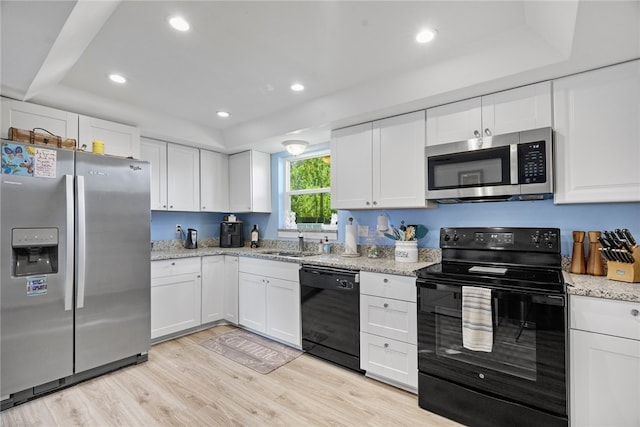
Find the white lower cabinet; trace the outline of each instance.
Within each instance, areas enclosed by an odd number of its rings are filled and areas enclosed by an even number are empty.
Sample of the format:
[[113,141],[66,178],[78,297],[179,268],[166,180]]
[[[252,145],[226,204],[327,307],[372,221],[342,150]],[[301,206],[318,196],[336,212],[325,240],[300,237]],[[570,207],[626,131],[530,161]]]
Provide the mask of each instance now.
[[369,376],[413,392],[417,392],[417,324],[416,291],[415,278],[403,276],[366,272],[361,272],[360,277],[360,366]]
[[570,404],[571,426],[614,426],[619,427],[640,425],[640,303],[610,300],[572,295],[570,299]]
[[223,313],[224,320],[236,325],[238,324],[238,283],[239,279],[238,264],[238,256],[225,255],[224,260]]
[[155,261],[151,262],[151,339],[174,333],[200,325],[201,321],[201,284],[200,257]]
[[223,295],[224,291],[225,269],[225,258],[222,254],[215,256],[206,256],[201,258],[202,262],[202,289],[201,312],[201,323],[203,324],[217,321],[223,319],[224,304]]
[[298,274],[299,264],[251,258],[239,258],[238,300],[238,321],[240,325],[285,343],[301,348],[300,298],[300,291]]

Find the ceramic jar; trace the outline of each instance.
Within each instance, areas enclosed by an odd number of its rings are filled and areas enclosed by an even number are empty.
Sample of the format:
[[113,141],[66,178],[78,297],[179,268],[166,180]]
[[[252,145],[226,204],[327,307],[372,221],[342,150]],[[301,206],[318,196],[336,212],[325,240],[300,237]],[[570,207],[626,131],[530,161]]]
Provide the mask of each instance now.
[[397,240],[395,247],[395,262],[418,262],[418,254],[417,241],[403,241]]

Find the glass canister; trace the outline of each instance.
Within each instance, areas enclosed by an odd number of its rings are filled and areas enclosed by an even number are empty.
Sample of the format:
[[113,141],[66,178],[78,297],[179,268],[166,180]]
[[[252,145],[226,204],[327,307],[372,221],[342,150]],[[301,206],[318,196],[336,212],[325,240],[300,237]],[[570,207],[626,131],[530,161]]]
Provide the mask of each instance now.
[[367,248],[367,254],[368,258],[378,258],[379,256],[379,249],[377,243],[377,239],[375,238],[368,238],[366,242]]
[[417,240],[411,241],[403,241],[397,240],[395,247],[395,262],[418,262],[418,257]]

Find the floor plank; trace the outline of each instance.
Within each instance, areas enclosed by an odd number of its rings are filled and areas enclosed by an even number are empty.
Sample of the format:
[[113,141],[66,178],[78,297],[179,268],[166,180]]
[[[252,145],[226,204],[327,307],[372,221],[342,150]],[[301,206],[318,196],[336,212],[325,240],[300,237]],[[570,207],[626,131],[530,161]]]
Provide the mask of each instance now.
[[112,373],[4,411],[0,415],[0,425],[5,426],[221,426],[430,426],[438,427],[455,426],[459,424],[420,409],[415,395],[379,382],[304,354],[267,375],[260,374],[199,345],[202,341],[233,330],[232,326],[218,326],[194,334],[158,344],[151,348],[148,362]]

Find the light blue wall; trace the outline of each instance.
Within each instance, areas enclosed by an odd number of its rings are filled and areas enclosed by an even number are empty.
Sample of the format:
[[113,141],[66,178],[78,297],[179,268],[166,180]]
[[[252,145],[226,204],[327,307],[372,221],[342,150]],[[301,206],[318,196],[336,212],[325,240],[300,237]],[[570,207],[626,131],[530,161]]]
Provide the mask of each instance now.
[[[554,205],[552,199],[542,201],[474,203],[441,205],[436,209],[373,210],[361,211],[339,211],[339,242],[344,242],[343,230],[348,217],[353,217],[356,224],[369,226],[373,231],[379,214],[386,214],[390,219],[390,224],[398,226],[403,219],[406,224],[424,224],[429,230],[428,235],[419,242],[419,247],[438,248],[438,236],[440,227],[489,226],[551,227],[561,229],[561,246],[563,255],[570,255],[572,247],[572,231],[609,230],[617,228],[628,228],[640,241],[640,203]],[[223,213],[171,212],[152,212],[151,240],[175,239],[175,224],[180,223],[184,228],[197,228],[200,238],[219,237],[219,224],[222,220]],[[247,240],[253,224],[257,224],[260,231],[261,238],[276,239],[279,221],[278,214],[283,208],[284,178],[284,165],[289,153],[284,152],[271,155],[272,183],[272,214],[235,214],[246,223],[244,233]],[[392,244],[387,238],[381,238],[379,244]],[[360,238],[360,243],[364,243],[364,239]]]

